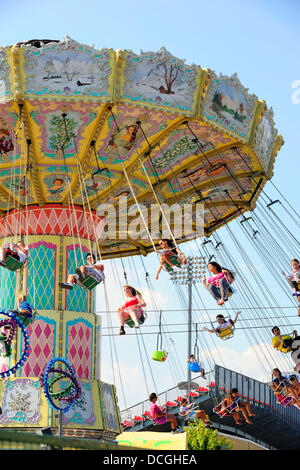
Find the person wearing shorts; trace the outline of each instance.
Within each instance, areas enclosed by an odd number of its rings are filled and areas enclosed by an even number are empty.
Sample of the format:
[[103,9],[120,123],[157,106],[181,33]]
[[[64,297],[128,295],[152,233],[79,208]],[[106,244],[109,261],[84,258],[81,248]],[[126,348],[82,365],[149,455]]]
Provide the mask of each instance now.
[[123,288],[126,299],[125,303],[120,307],[118,309],[117,313],[118,313],[120,328],[119,335],[123,335],[126,334],[124,327],[126,319],[130,318],[133,320],[135,328],[139,328],[140,324],[144,323],[145,319],[145,314],[143,308],[146,304],[142,297],[141,293],[137,291],[134,287],[128,285],[124,285]]
[[88,253],[86,257],[86,260],[87,264],[75,269],[75,273],[76,273],[80,282],[84,280],[85,277],[89,275],[89,276],[93,277],[96,281],[100,283],[100,282],[104,281],[104,268],[102,264],[96,264],[96,258],[94,254],[90,253]]
[[168,422],[170,422],[171,427],[172,431],[171,430],[172,434],[185,432],[184,431],[184,430],[180,428],[179,427],[176,417],[172,414],[165,411],[162,411],[160,407],[156,404],[157,400],[157,396],[155,393],[151,393],[149,397],[150,403],[150,414],[152,418],[155,423],[160,424],[164,424]]
[[102,264],[98,265],[95,264],[96,259],[94,254],[88,253],[86,257],[87,264],[75,269],[75,273],[71,273],[68,277],[66,282],[60,282],[59,285],[62,288],[72,290],[74,285],[78,284],[78,283],[83,281],[86,275],[90,275],[96,280],[100,283],[104,280],[104,268]]
[[192,403],[188,405],[188,400],[185,398],[183,398],[180,403],[180,415],[187,419],[193,420],[194,418],[201,419],[206,427],[207,426],[209,425],[209,421],[204,410],[199,410],[201,409],[195,410],[195,411],[191,409],[193,405]]

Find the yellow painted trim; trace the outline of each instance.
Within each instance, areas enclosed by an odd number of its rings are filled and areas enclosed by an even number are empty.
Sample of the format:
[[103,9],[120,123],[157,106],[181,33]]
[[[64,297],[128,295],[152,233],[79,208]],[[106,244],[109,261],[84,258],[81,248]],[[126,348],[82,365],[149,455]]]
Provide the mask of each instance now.
[[266,105],[265,101],[261,100],[258,100],[255,107],[254,112],[253,121],[252,119],[251,129],[249,137],[248,143],[250,147],[254,148],[255,144],[255,137],[258,126],[261,120],[263,114],[266,109]]
[[273,147],[269,163],[269,166],[267,174],[267,179],[271,179],[273,177],[274,171],[274,167],[275,159],[279,151],[284,144],[284,140],[282,136],[277,134]]

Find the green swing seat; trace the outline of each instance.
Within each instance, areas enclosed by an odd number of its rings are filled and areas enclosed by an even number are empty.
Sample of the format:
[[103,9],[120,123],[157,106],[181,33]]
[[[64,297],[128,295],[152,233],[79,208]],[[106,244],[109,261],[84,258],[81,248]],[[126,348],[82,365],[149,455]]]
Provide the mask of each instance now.
[[13,272],[14,272],[22,267],[23,267],[26,262],[21,262],[12,256],[11,255],[7,255],[5,258],[6,265],[5,267],[9,270]]
[[[131,319],[133,318],[126,318],[125,321],[126,325],[130,327],[131,328],[135,327],[133,326],[135,325],[133,320]],[[141,321],[139,318],[138,322],[141,326],[144,322],[144,320]]]
[[25,314],[21,314],[23,313],[18,311],[17,315],[16,313],[16,318],[21,321],[22,321],[24,326],[26,327],[34,321],[36,317],[37,313],[36,309],[35,311],[34,309],[31,317],[27,317],[29,316]]
[[155,349],[152,355],[152,359],[159,362],[165,362],[168,356],[168,352],[164,350],[163,351],[162,340],[162,333],[161,329],[162,323],[161,324],[162,314],[162,310],[160,311],[159,320],[159,332],[157,338],[156,351]]
[[[181,268],[181,265],[179,261],[177,255],[176,257],[175,255],[170,257],[170,261],[176,266],[174,267]],[[166,269],[168,272],[172,272],[173,270],[173,266],[168,265],[170,264],[165,263]]]
[[87,276],[86,275],[82,281],[79,281],[79,284],[83,287],[89,290],[91,290],[95,288],[100,282],[93,278],[92,276],[88,275]]
[[152,359],[159,362],[163,362],[167,359],[168,353],[168,352],[160,350],[156,350],[153,352]]
[[82,274],[79,267],[75,269],[75,273],[79,276],[78,283],[81,286],[91,291],[93,289],[102,282],[103,282],[105,278],[103,273],[101,280],[100,278],[93,275],[89,273],[87,273],[82,279]]

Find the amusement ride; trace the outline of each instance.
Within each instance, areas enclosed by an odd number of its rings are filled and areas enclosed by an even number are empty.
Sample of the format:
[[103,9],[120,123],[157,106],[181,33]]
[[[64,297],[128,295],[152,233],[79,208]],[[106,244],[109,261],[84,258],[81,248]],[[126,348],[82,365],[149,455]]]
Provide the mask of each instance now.
[[[194,373],[201,374],[201,379],[219,363],[223,365],[222,348],[240,336],[252,347],[258,364],[271,378],[273,369],[285,372],[271,381],[270,386],[277,396],[289,396],[290,406],[297,406],[297,395],[289,378],[300,373],[300,344],[296,327],[300,309],[300,265],[297,259],[299,215],[272,181],[275,158],[284,142],[275,126],[272,108],[242,85],[237,75],[226,76],[196,65],[188,65],[162,48],[157,52],[134,53],[128,50],[96,49],[66,37],[61,40],[32,40],[0,48],[0,277],[1,337],[0,376],[2,380],[0,428],[60,428],[60,433],[112,440],[123,430],[117,395],[127,409],[128,398],[120,365],[120,354],[125,362],[122,342],[133,346],[145,378],[145,397],[157,389],[156,375],[159,368],[170,385],[185,380],[182,387],[188,398],[192,394]],[[178,300],[181,323],[174,323],[175,312],[160,304],[157,294],[163,284]],[[102,341],[110,360],[114,384],[101,381]],[[216,402],[213,412],[220,415],[233,414],[238,402],[226,407]],[[124,293],[125,303],[112,310],[113,292]],[[185,351],[175,337],[180,331],[188,339]],[[256,265],[258,258],[263,265],[264,273]],[[149,350],[150,335],[153,347]]]

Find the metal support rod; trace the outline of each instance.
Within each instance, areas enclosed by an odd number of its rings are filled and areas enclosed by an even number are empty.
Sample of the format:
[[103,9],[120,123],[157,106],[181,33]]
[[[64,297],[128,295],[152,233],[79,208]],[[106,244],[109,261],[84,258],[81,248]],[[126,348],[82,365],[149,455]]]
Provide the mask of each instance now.
[[[192,264],[191,260],[188,260],[188,268],[187,266],[188,274],[188,349],[187,353],[188,362],[190,357],[191,353],[191,344],[192,330],[191,332],[192,326],[192,285],[193,277],[192,268]],[[189,367],[189,361],[188,363],[187,370],[187,385],[188,403],[190,403],[191,381],[191,371]]]
[[204,269],[205,257],[201,256],[197,257],[187,257],[187,261],[186,266],[182,265],[180,271],[171,271],[171,278],[174,283],[188,285],[188,299],[187,312],[188,316],[187,321],[188,332],[187,341],[187,381],[183,383],[184,387],[187,392],[187,397],[189,404],[191,400],[190,394],[192,389],[192,381],[191,383],[192,375],[191,370],[189,366],[190,364],[189,360],[192,353],[192,327],[193,323],[192,318],[192,287],[195,282],[198,282]]
[[61,409],[59,412],[59,436],[62,437],[63,435],[63,412]]

